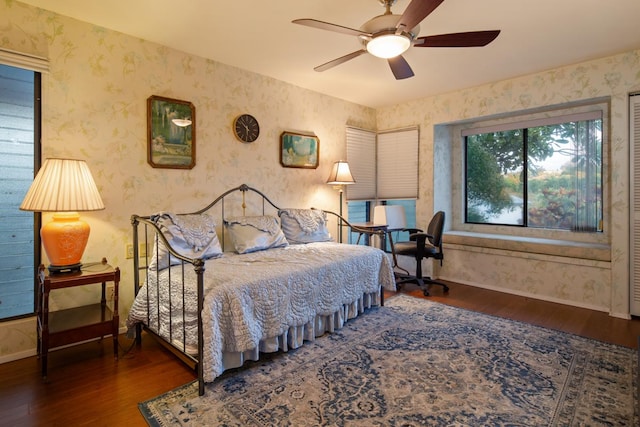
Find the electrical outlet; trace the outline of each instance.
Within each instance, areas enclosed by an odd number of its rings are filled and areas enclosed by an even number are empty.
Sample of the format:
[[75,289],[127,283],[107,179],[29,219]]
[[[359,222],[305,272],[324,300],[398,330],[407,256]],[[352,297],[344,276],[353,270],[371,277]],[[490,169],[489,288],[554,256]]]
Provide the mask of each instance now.
[[130,259],[134,257],[134,251],[133,244],[131,244],[129,243],[125,245],[125,249],[126,259]]
[[106,290],[106,298],[108,302],[113,302],[115,297],[115,286],[113,285],[107,285]]

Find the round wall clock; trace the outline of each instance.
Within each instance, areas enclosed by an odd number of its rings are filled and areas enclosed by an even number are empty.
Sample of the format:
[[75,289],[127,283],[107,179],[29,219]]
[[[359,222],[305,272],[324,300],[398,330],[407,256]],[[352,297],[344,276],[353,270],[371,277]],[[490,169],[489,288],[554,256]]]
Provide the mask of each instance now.
[[233,125],[234,135],[241,141],[247,143],[254,142],[259,136],[260,130],[258,121],[251,115],[247,114],[243,114],[235,118]]

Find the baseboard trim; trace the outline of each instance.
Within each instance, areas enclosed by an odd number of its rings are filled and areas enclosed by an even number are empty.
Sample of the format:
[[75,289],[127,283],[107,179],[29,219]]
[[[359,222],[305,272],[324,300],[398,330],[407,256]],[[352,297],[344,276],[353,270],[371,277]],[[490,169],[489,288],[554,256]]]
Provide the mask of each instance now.
[[0,356],[0,364],[2,364],[22,359],[30,357],[36,356],[37,353],[35,348],[31,349],[30,349],[23,351],[2,356]]
[[[35,347],[23,351],[0,356],[0,364],[2,364],[26,358],[33,357],[37,355],[37,351]],[[77,345],[98,340],[100,338],[95,338],[88,340],[84,341],[70,344],[52,349],[50,351],[55,351],[61,349]],[[121,326],[119,330],[119,335],[125,334],[127,332],[127,328]],[[103,337],[106,338],[112,337],[111,335]]]
[[555,303],[602,312],[608,313],[611,317],[617,317],[625,319],[630,319],[629,315],[618,313],[614,313],[610,312],[608,307],[603,306],[579,303],[574,301],[551,297],[512,289],[499,287],[473,282],[450,278],[443,276],[439,276],[438,279],[480,288],[529,298]]

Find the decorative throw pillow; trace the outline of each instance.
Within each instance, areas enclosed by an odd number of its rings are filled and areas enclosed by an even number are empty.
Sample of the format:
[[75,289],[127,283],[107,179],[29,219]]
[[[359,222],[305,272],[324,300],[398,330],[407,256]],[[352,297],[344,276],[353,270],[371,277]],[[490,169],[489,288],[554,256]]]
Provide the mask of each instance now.
[[306,209],[282,209],[278,211],[281,221],[281,227],[288,242],[292,244],[332,241],[332,237],[328,231],[326,213],[320,210]]
[[277,218],[273,216],[243,216],[241,217],[236,217],[225,220],[225,226],[228,231],[236,252],[241,254],[273,248],[288,246],[288,242],[279,226]]
[[[210,215],[202,214],[179,215],[171,213],[160,213],[152,216],[152,220],[156,223],[173,249],[181,255],[190,258],[200,258],[207,259],[222,256],[222,249],[216,233],[216,225],[214,220]],[[171,265],[176,265],[182,261],[170,254],[162,240],[157,237],[149,268],[161,270]]]

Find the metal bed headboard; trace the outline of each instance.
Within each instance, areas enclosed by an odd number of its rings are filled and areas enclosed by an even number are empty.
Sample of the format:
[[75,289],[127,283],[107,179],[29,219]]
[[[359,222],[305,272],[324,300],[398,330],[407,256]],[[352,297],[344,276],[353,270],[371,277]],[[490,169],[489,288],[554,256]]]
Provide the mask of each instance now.
[[[149,279],[149,273],[148,268],[150,255],[148,249],[144,255],[145,265],[140,265],[140,235],[144,237],[144,247],[149,249],[149,232],[154,234],[152,243],[162,241],[170,254],[181,261],[183,278],[182,283],[184,299],[184,272],[187,265],[192,265],[197,277],[198,347],[196,356],[188,354],[186,350],[186,341],[184,303],[183,307],[183,339],[182,348],[178,348],[172,341],[170,332],[169,342],[149,328],[145,329],[156,336],[183,361],[197,371],[200,395],[204,394],[203,365],[200,358],[203,353],[203,339],[202,314],[204,298],[204,282],[205,260],[200,258],[188,258],[176,252],[170,245],[168,241],[154,221],[152,215],[142,216],[134,214],[130,217],[133,231],[134,267],[134,291],[136,297],[141,288],[141,277],[143,270],[146,283]],[[260,196],[262,215],[265,215],[266,211],[269,206],[277,211],[281,209],[267,197],[264,193],[246,184],[242,184],[223,193],[203,208],[194,212],[179,214],[177,215],[192,215],[203,214],[220,205],[222,223],[225,218],[225,199],[238,191],[242,193],[241,207],[243,216],[246,216],[247,202],[247,193],[254,193]],[[356,232],[384,235],[383,232],[373,232],[361,229],[351,224],[339,214],[329,211],[322,211],[333,216],[344,226]],[[136,343],[141,346],[142,325],[138,324],[136,330]],[[220,240],[224,251],[224,228]],[[138,228],[142,225],[144,228],[143,232]],[[159,286],[155,290],[159,294]],[[146,315],[149,316],[149,307]],[[146,323],[149,324],[149,317]]]

